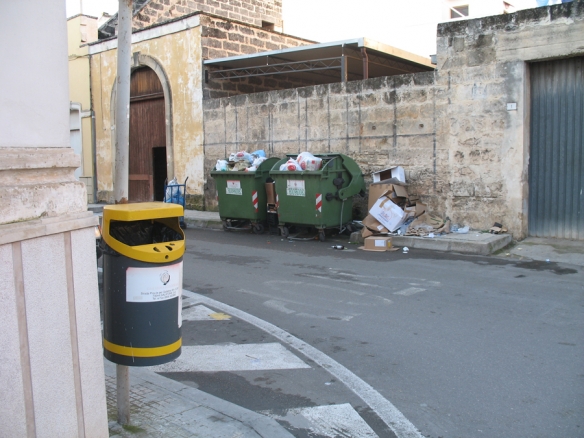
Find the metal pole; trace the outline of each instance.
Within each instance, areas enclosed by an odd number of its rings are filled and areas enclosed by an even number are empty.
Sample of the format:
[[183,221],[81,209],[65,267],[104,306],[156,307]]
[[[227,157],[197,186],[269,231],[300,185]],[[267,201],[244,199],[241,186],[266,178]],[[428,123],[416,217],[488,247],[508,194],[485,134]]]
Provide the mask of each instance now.
[[[115,204],[128,202],[129,145],[130,89],[131,59],[132,4],[132,0],[119,0],[118,21],[118,38],[116,110],[116,143],[114,185],[114,194]],[[129,367],[117,364],[116,369],[118,423],[122,425],[130,424],[129,378]]]
[[365,47],[362,47],[361,50],[363,66],[362,70],[363,72],[363,79],[367,79],[369,78],[368,69],[368,57],[367,52]]
[[123,204],[128,202],[129,145],[129,123],[131,59],[132,2],[132,0],[119,0],[118,23],[118,41],[116,91],[116,119],[115,124],[116,134],[115,157],[114,192],[114,199],[116,204],[120,203]]
[[126,425],[130,423],[130,411],[129,390],[130,386],[129,377],[129,367],[127,366],[116,364],[116,378],[117,382],[116,391],[118,418],[118,423],[122,425]]

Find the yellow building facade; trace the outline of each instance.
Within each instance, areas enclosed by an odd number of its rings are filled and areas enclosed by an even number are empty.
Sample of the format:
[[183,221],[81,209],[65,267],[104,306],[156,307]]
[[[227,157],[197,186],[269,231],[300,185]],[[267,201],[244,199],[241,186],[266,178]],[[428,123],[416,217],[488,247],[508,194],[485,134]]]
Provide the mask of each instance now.
[[[132,33],[132,71],[150,69],[155,75],[160,84],[164,99],[164,143],[166,159],[166,179],[170,182],[174,177],[181,184],[188,178],[186,203],[189,208],[202,208],[204,181],[203,167],[204,163],[203,135],[201,29],[199,16],[191,16],[183,19]],[[95,123],[97,183],[97,200],[103,202],[113,203],[113,189],[115,153],[115,119],[117,48],[117,39],[110,39],[89,45],[91,68],[91,85],[93,106],[96,116]],[[135,138],[150,129],[152,113],[147,109],[141,112],[131,113],[131,135]],[[130,175],[130,202],[132,198],[132,175]],[[140,100],[148,99],[148,95],[141,95]],[[156,167],[156,156],[151,165]],[[130,161],[134,160],[130,149]],[[151,159],[145,155],[145,160]]]

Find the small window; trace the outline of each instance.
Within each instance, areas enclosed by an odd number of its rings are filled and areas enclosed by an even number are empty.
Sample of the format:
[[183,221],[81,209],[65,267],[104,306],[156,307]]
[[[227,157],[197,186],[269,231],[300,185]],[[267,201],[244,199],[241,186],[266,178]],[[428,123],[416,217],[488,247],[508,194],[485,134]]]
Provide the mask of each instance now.
[[262,28],[266,30],[273,31],[274,31],[275,25],[275,24],[270,22],[264,21],[262,19]]
[[454,6],[450,8],[450,17],[451,19],[455,19],[467,17],[469,16],[469,5],[462,5],[460,6]]

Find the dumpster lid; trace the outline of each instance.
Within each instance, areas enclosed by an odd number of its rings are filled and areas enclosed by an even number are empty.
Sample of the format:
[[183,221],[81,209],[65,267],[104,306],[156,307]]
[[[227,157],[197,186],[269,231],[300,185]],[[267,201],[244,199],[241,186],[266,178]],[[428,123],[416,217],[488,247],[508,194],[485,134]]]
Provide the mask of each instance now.
[[159,202],[143,202],[139,203],[119,204],[104,206],[103,211],[104,219],[119,221],[133,221],[174,217],[178,217],[183,216],[184,210],[182,206],[178,204]]

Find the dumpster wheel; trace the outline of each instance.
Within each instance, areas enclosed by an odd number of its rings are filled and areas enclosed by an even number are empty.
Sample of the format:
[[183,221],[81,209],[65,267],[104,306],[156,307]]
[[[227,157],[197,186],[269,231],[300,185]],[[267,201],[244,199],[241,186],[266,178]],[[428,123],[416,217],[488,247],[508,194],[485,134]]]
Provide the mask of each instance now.
[[254,234],[263,234],[265,229],[263,224],[259,223],[257,223],[253,225],[252,230]]
[[285,238],[287,238],[289,235],[289,229],[285,226],[281,226],[280,228],[281,236]]
[[321,242],[324,242],[326,239],[325,230],[323,229],[319,229],[318,233],[318,237]]

